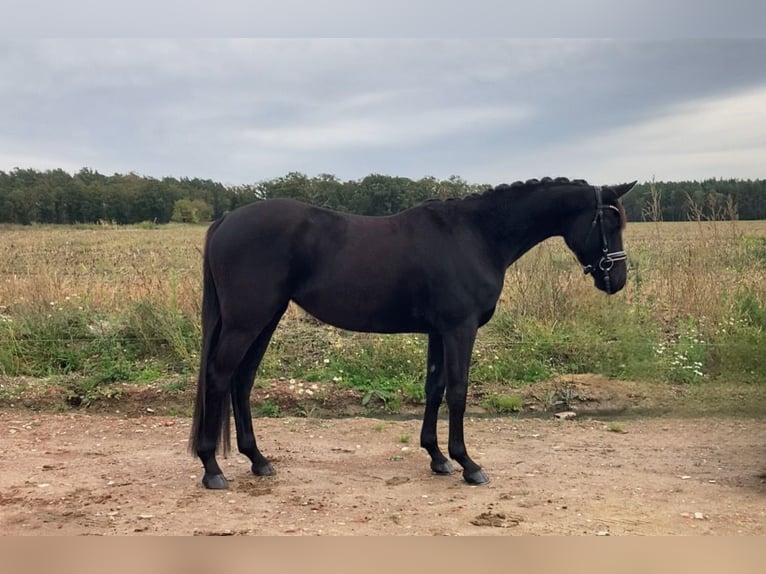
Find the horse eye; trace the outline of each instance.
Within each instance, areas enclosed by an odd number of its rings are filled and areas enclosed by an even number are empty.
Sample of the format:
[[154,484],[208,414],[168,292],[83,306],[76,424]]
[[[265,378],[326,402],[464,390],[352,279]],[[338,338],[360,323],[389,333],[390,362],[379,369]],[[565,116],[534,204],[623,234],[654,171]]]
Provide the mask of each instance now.
[[619,213],[616,210],[608,209],[604,217],[605,225],[609,231],[613,231],[620,228],[622,224],[621,217]]

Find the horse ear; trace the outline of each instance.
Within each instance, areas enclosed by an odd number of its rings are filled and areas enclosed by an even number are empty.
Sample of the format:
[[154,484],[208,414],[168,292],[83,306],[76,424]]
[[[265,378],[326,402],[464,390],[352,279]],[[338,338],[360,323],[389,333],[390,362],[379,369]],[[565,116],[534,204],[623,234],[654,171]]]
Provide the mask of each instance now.
[[637,180],[630,183],[623,184],[612,187],[617,199],[619,198],[631,190],[636,184]]

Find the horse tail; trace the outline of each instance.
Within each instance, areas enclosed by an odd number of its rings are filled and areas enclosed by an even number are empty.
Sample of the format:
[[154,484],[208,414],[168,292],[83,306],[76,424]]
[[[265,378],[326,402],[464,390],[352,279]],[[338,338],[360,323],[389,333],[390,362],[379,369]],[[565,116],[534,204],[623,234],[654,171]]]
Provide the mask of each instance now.
[[[202,424],[206,411],[206,401],[207,379],[209,362],[216,348],[221,329],[221,315],[219,299],[210,264],[210,242],[215,231],[220,225],[225,217],[221,217],[210,226],[207,231],[203,256],[203,290],[201,316],[202,344],[192,426],[189,443],[189,451],[196,454],[203,431]],[[230,450],[230,422],[231,402],[228,395],[222,402],[222,410],[218,432],[219,442],[218,446],[223,448],[224,454],[228,454]]]

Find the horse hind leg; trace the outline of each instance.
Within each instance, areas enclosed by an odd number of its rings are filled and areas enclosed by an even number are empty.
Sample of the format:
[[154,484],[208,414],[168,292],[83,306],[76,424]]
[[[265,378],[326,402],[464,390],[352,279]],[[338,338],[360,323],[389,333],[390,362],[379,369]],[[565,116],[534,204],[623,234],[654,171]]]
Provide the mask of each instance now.
[[197,447],[197,453],[204,467],[203,485],[210,489],[225,489],[229,484],[216,460],[216,451],[219,444],[223,445],[224,455],[229,451],[229,407],[234,375],[252,343],[253,337],[251,330],[223,328],[218,339],[216,350],[208,367],[204,403],[204,415]]
[[238,450],[251,460],[253,474],[260,476],[270,476],[275,474],[275,470],[258,448],[253,429],[250,401],[250,395],[258,368],[267,349],[268,345],[286,307],[285,305],[274,317],[256,338],[236,372],[232,384],[232,402],[235,420]]

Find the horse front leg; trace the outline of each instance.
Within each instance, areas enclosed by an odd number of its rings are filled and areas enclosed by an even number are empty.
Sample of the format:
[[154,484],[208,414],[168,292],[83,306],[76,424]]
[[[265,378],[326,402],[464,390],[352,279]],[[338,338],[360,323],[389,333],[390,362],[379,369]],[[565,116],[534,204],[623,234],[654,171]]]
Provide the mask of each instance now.
[[444,335],[444,349],[446,384],[446,398],[449,410],[449,438],[448,449],[450,457],[462,466],[464,480],[471,485],[478,485],[488,483],[489,478],[479,465],[472,460],[467,452],[464,439],[464,416],[466,407],[468,376],[471,355],[477,332],[477,325],[467,325]]
[[427,451],[431,458],[431,468],[434,473],[441,475],[448,475],[454,473],[454,467],[444,455],[438,446],[437,431],[438,412],[445,392],[445,379],[443,338],[438,334],[429,334],[426,381],[425,385],[426,403],[420,439],[421,447]]

